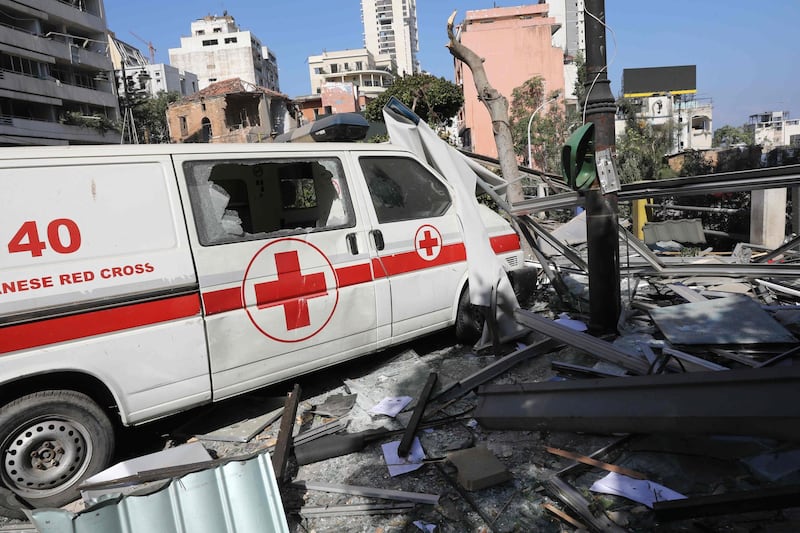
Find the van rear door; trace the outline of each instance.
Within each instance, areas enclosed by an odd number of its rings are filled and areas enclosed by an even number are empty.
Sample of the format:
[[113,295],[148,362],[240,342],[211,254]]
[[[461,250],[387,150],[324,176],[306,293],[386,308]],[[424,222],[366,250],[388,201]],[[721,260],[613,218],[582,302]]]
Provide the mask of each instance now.
[[367,244],[367,225],[351,198],[351,185],[345,173],[346,163],[338,152],[288,151],[284,152],[264,151],[262,155],[232,153],[175,157],[176,170],[182,177],[181,187],[189,201],[184,202],[206,318],[213,392],[218,399],[363,354],[376,348],[376,304]]

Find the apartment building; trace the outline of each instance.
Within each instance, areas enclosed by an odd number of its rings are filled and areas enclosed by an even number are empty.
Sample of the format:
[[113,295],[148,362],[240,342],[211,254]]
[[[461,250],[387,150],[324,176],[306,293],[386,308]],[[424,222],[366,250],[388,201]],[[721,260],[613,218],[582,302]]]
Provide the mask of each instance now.
[[109,31],[109,50],[116,77],[119,94],[124,96],[125,90],[123,79],[130,86],[154,96],[161,92],[177,92],[183,96],[191,95],[199,90],[197,75],[163,63],[151,64],[138,48],[117,38],[113,33]]
[[115,92],[113,70],[108,51],[104,5],[102,0],[4,0],[0,16],[0,145],[52,145],[120,143],[120,134],[111,128],[120,116]]
[[586,59],[586,44],[584,18],[585,12],[584,0],[547,0],[548,9],[548,15],[557,21],[553,27],[552,46],[562,49],[564,56],[565,104],[574,106],[578,105],[575,89],[578,78],[576,59],[579,55]]
[[[544,79],[545,89],[548,94],[558,90],[563,96],[565,87],[564,72],[564,51],[552,44],[552,34],[559,25],[554,18],[548,16],[548,4],[536,4],[512,7],[467,11],[460,27],[460,41],[485,60],[484,69],[494,88],[510,101],[514,89],[535,76],[540,76]],[[470,69],[460,61],[455,62],[455,79],[463,88],[465,104],[458,121],[459,135],[464,148],[480,154],[496,157],[497,151],[492,131],[491,119],[483,103],[478,99],[476,87]]]
[[396,70],[396,65],[394,61],[387,53],[377,57],[365,48],[328,52],[318,55],[308,57],[308,61],[311,87],[311,94],[320,94],[324,83],[351,83],[362,94],[368,97],[373,97],[382,92],[393,83],[394,77],[392,72]]
[[783,146],[789,146],[800,147],[800,119],[790,119],[789,111],[768,111],[755,114],[749,116],[747,127],[753,132],[755,144],[762,146],[764,152],[767,152],[775,148]]
[[255,85],[279,92],[279,83],[277,59],[274,53],[249,31],[241,30],[235,22],[234,18],[226,12],[223,16],[208,15],[191,23],[191,36],[181,38],[181,47],[169,49],[170,65],[184,71],[195,73],[198,78],[199,89],[203,89],[216,82],[236,78]]
[[421,72],[417,56],[419,45],[416,9],[416,0],[361,0],[361,13],[364,30],[364,44],[366,49],[376,57],[386,54],[395,61],[398,75],[409,75]]

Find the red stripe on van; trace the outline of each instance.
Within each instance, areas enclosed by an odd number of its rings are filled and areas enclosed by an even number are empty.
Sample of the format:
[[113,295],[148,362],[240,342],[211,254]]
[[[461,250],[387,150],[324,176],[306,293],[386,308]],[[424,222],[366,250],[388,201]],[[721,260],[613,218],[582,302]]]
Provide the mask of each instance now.
[[198,293],[146,302],[124,305],[120,307],[89,312],[0,328],[0,354],[61,342],[70,341],[107,333],[195,316],[200,313],[200,301]]
[[[336,269],[339,288],[365,283],[376,279],[458,262],[466,261],[466,251],[463,243],[455,243],[443,247],[438,257],[432,261],[424,261],[415,250],[401,253],[374,258],[368,263],[353,265]],[[236,287],[206,292],[202,295],[206,316],[233,310],[242,309],[244,306],[241,295],[241,287]],[[520,249],[520,242],[516,233],[493,237],[489,240],[495,253],[502,253]]]
[[515,233],[492,237],[490,240],[493,251],[497,254],[521,249],[519,236]]
[[387,276],[391,276],[414,271],[421,270],[437,266],[464,261],[466,260],[466,252],[463,243],[458,243],[443,246],[438,256],[433,261],[427,261],[421,258],[417,251],[405,252],[381,257],[382,264]]
[[230,288],[206,292],[202,295],[205,314],[210,315],[243,308],[241,291],[241,287]]
[[362,264],[339,268],[336,269],[336,276],[337,274],[339,288],[373,281],[372,270],[369,263]]

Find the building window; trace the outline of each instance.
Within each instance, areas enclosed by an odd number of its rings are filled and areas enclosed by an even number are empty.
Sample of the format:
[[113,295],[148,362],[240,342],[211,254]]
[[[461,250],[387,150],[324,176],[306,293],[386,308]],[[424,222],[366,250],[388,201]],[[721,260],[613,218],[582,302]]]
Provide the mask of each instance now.
[[208,46],[217,45],[218,43],[218,39],[211,39],[207,40],[203,40],[202,42],[202,46]]
[[331,73],[338,73],[339,70],[338,65],[339,64],[331,64]]
[[229,37],[224,39],[225,44],[228,44],[237,43],[237,37]]
[[197,35],[204,35],[205,33],[205,31],[203,30],[198,30],[194,33]]
[[319,75],[324,73],[324,71],[322,67],[314,67],[313,71],[315,75]]
[[363,70],[363,63],[360,61],[358,61],[355,63],[356,67],[355,65],[356,70]]
[[213,83],[217,81],[217,78],[209,78],[208,81],[209,83]]
[[179,119],[181,135],[184,136],[188,135],[188,131],[187,118],[186,116],[180,116]]
[[212,31],[214,32],[212,33],[220,33],[222,32],[222,28],[220,27],[214,27]]
[[201,134],[201,142],[208,143],[213,135],[212,126],[210,120],[206,117],[204,117],[201,122],[202,129]]
[[332,114],[332,106],[324,106],[324,111],[326,115],[328,115]]

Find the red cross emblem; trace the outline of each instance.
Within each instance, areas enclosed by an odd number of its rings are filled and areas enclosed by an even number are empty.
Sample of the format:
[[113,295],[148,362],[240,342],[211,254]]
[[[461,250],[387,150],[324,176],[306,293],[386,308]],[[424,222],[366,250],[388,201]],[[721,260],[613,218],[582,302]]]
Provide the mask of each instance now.
[[[325,327],[332,317],[338,300],[338,290],[335,273],[329,260],[317,247],[305,241],[293,238],[275,240],[262,248],[253,258],[245,273],[243,292],[247,314],[254,326],[266,336],[281,342],[299,342],[315,335]],[[333,280],[333,286],[329,291],[328,280]],[[319,301],[311,308],[311,301]]]
[[254,285],[258,310],[278,305],[283,306],[287,329],[292,330],[310,325],[310,320],[308,308],[308,299],[327,295],[325,277],[323,273],[303,275],[300,270],[298,255],[296,251],[275,253],[275,262],[279,279]]
[[418,255],[425,261],[434,261],[439,255],[442,248],[442,240],[441,235],[437,228],[431,225],[424,225],[419,227],[415,235],[415,248]]

